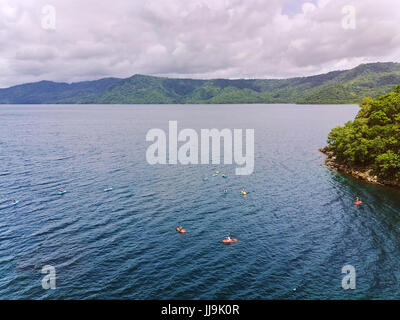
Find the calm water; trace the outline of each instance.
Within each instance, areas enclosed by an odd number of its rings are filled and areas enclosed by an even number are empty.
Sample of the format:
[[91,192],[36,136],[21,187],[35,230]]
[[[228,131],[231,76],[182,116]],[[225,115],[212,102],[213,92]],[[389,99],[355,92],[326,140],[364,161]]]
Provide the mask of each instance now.
[[[352,119],[358,110],[357,106],[232,105],[160,106],[156,105],[136,106],[78,106],[46,105],[42,106],[0,106],[0,299],[82,299],[87,298],[162,299],[319,299],[400,298],[400,192],[366,184],[330,171],[323,165],[325,157],[316,150],[325,145],[327,135],[331,128]],[[152,128],[168,128],[168,120],[178,120],[178,128],[255,128],[255,172],[249,176],[234,176],[234,165],[150,166],[145,159],[147,131]],[[356,267],[357,273],[357,289],[345,291],[341,288],[341,268],[348,263]],[[55,266],[57,274],[57,289],[45,291],[41,285],[41,268],[45,265]],[[228,232],[239,239],[238,243],[224,246],[221,241]],[[366,205],[356,209],[352,203],[358,194]],[[215,170],[225,171],[229,178],[210,177]],[[174,228],[181,223],[188,231],[186,235],[178,234]],[[250,192],[245,198],[239,194],[243,186]],[[65,188],[68,192],[61,196],[57,194],[58,188]],[[102,191],[108,184],[114,188],[110,193]],[[14,198],[20,201],[15,207],[10,205]]]

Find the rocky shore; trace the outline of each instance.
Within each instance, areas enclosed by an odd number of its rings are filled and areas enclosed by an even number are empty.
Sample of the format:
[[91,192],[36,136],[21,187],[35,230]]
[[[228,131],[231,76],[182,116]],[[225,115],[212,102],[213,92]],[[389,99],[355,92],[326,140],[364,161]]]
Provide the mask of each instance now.
[[400,180],[384,180],[373,174],[373,170],[370,168],[355,168],[338,162],[334,153],[328,150],[328,146],[326,146],[318,150],[328,156],[325,162],[326,165],[334,170],[353,176],[355,178],[366,181],[370,183],[389,186],[393,187],[400,188]]

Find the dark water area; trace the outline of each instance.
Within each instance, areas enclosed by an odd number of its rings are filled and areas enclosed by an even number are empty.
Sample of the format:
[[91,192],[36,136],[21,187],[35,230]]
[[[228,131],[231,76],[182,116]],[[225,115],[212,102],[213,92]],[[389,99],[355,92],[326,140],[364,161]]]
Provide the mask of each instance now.
[[[0,299],[366,299],[399,299],[400,253],[400,195],[398,191],[364,183],[332,171],[323,165],[325,157],[317,149],[325,145],[330,129],[354,118],[358,106],[251,105],[53,105],[0,106]],[[235,176],[236,165],[149,165],[146,160],[146,149],[151,143],[145,141],[146,133],[153,128],[168,129],[168,120],[178,120],[178,129],[245,128],[255,129],[255,167],[253,175]],[[40,282],[44,276],[40,271],[45,264],[55,266],[57,278],[55,290],[44,290]],[[342,290],[342,267],[348,263],[356,268],[356,290]],[[226,245],[220,242],[228,232],[238,239],[237,243]],[[216,170],[227,173],[228,179],[211,176]],[[352,205],[357,195],[365,202],[360,208]],[[181,224],[188,231],[181,235],[174,229]],[[239,193],[243,187],[250,192],[245,198]],[[113,186],[113,191],[104,192],[105,186]],[[65,188],[66,194],[58,195],[59,188]],[[18,205],[10,205],[13,199],[19,200]]]

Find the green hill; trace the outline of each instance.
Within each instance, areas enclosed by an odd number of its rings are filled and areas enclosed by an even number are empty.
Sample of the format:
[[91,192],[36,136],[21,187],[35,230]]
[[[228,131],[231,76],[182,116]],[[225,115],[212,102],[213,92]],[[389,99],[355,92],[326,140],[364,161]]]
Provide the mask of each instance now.
[[164,104],[177,103],[186,104],[209,103],[221,104],[228,103],[293,103],[316,104],[348,104],[358,103],[366,96],[375,97],[390,92],[396,84],[400,84],[400,63],[372,63],[362,65],[350,70],[332,72],[320,75],[287,79],[239,79],[235,80],[221,79],[204,80],[167,78],[141,75],[135,75],[126,79],[110,78],[69,84],[46,81],[20,85],[0,90],[0,103],[6,104],[53,103],[144,104]]

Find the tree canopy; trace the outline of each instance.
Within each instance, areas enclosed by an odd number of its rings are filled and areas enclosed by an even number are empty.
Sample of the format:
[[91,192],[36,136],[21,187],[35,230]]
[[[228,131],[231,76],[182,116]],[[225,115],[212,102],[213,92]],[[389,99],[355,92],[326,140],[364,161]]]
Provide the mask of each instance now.
[[365,98],[360,105],[361,108],[353,122],[349,121],[343,126],[336,126],[330,133],[328,137],[329,150],[333,152],[338,161],[347,165],[357,167],[371,168],[376,175],[382,178],[389,179],[400,179],[400,85],[397,85],[393,92],[386,94],[375,99],[369,98]]

